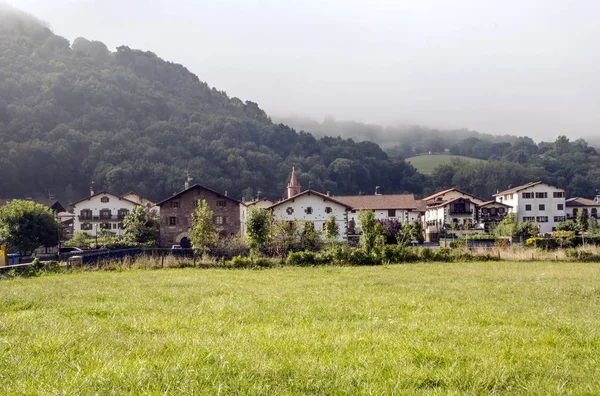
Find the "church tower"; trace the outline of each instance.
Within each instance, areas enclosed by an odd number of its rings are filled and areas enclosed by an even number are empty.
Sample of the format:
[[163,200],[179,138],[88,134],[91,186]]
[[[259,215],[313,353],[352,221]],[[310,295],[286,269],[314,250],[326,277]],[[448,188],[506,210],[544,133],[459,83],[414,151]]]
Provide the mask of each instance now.
[[288,184],[287,189],[288,195],[288,199],[291,198],[296,195],[300,194],[301,190],[301,187],[296,177],[295,170],[295,168],[293,168],[290,181]]

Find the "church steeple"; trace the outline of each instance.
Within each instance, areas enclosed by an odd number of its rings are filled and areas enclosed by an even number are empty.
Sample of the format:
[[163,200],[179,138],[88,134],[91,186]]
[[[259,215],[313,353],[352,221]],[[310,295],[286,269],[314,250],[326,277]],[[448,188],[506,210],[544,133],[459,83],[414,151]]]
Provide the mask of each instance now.
[[297,179],[295,172],[295,168],[293,168],[290,181],[287,186],[288,198],[291,198],[296,195],[300,194],[301,190],[301,187]]

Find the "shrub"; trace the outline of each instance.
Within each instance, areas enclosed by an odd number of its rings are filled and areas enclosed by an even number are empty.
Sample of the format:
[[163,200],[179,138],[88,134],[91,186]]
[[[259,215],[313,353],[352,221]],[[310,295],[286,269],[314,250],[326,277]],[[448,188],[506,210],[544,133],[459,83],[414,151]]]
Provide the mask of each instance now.
[[434,261],[436,261],[447,262],[452,261],[452,249],[444,247],[439,247],[435,252],[433,257]]
[[239,237],[231,237],[227,238],[219,239],[216,244],[211,251],[211,255],[220,258],[227,260],[232,260],[237,256],[248,256],[250,252],[250,249],[247,243],[243,238]]
[[348,263],[351,265],[361,266],[364,265],[381,265],[381,259],[375,256],[371,255],[367,253],[362,249],[354,249],[350,254],[348,258]]
[[252,261],[250,257],[236,256],[232,258],[231,262],[230,262],[232,267],[237,268],[249,268],[253,266],[253,265]]

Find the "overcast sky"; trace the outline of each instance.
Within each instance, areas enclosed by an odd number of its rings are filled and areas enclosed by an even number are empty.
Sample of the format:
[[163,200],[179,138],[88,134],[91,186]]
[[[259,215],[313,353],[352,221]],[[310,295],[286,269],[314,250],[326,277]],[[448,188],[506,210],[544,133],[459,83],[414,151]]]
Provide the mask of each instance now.
[[600,0],[342,0],[206,1],[196,0],[8,0],[12,4],[49,23],[55,32],[71,40],[80,36],[104,42],[112,49],[120,45],[153,51],[166,60],[181,63],[210,85],[242,99],[255,101],[271,115],[299,114],[321,120],[324,116],[383,124],[404,123],[444,128],[468,128],[490,133],[527,135],[541,140],[559,135],[586,136],[600,134],[600,53],[597,46],[600,41]]

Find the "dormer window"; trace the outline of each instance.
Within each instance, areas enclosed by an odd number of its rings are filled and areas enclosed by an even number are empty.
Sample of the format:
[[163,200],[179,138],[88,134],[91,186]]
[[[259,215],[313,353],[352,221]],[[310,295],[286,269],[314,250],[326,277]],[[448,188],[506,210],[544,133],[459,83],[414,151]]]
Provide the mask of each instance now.
[[109,201],[109,197],[105,196],[104,195],[101,199],[101,202],[104,203],[108,203]]

